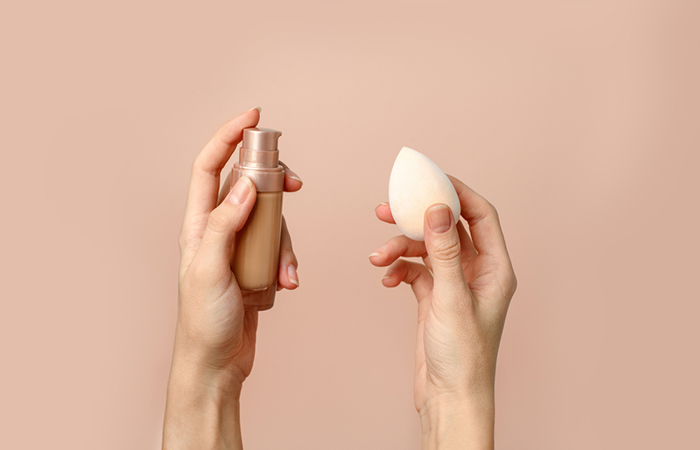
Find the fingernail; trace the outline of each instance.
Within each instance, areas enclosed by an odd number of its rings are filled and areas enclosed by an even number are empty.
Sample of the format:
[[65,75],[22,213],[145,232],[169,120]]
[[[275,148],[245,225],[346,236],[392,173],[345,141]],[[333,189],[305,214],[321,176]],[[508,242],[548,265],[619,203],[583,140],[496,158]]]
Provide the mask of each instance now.
[[296,269],[294,265],[290,265],[289,267],[288,265],[288,277],[290,281],[298,287],[299,287],[299,282],[297,273]]
[[251,180],[247,177],[243,176],[235,183],[231,191],[227,197],[228,201],[236,205],[239,205],[243,204],[250,194],[252,186]]
[[386,250],[386,244],[375,250],[376,251],[371,254],[370,253],[369,258],[373,257],[374,256],[381,256]]
[[303,184],[303,182],[299,176],[293,171],[291,169],[287,168],[286,171],[288,176],[293,179],[298,181]]
[[251,111],[255,109],[257,109],[260,114],[262,109],[261,107],[254,107],[256,108],[252,108],[247,111],[247,112]]
[[437,234],[442,234],[450,229],[451,221],[451,210],[446,205],[442,204],[430,208],[428,215],[428,223],[431,230]]
[[381,279],[384,280],[391,278],[391,274],[389,273],[388,273]]

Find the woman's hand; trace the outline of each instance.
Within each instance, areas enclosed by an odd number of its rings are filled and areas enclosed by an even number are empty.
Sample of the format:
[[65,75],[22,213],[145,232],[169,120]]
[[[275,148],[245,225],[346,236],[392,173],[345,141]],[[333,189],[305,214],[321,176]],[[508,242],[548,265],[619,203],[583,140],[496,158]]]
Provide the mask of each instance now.
[[[497,353],[508,307],[516,288],[516,280],[495,208],[483,198],[454,177],[450,177],[460,199],[462,215],[469,225],[469,234],[460,221],[456,223],[447,205],[434,205],[426,211],[424,223],[425,242],[414,241],[402,235],[394,237],[370,256],[371,264],[382,267],[389,266],[382,283],[388,287],[396,287],[402,282],[410,284],[418,302],[418,318],[415,384],[415,405],[421,417],[423,428],[423,448],[493,448],[494,386]],[[389,206],[381,203],[376,209],[377,218],[385,222],[394,223]],[[400,257],[422,257],[423,264],[408,261]]]
[[[198,155],[193,164],[186,209],[179,242],[181,254],[179,274],[179,304],[173,360],[169,383],[164,432],[164,448],[215,448],[220,444],[240,445],[240,431],[238,423],[238,402],[242,382],[251,372],[254,357],[258,312],[244,309],[241,292],[230,268],[230,258],[236,232],[243,227],[256,201],[256,191],[251,181],[244,177],[238,180],[231,190],[228,177],[220,189],[220,174],[242,137],[243,129],[256,126],[259,120],[259,109],[251,109],[225,124]],[[279,288],[294,289],[299,285],[296,269],[297,264],[286,223],[283,222],[278,279]],[[285,166],[285,191],[297,191],[302,187],[301,179]]]

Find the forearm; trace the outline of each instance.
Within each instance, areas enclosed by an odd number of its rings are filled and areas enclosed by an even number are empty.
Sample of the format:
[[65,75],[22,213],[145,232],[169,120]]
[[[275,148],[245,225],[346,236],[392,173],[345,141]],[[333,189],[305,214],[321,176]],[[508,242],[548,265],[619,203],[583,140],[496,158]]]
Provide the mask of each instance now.
[[195,449],[202,450],[225,449],[242,450],[240,422],[240,384],[232,383],[224,376],[214,377],[193,372],[192,370],[180,371],[174,367],[169,379],[163,436],[163,450]]
[[494,446],[494,421],[495,411],[493,397],[492,395],[479,400],[472,400],[461,402],[452,402],[448,404],[437,404],[421,411],[422,439],[421,450],[492,450]]

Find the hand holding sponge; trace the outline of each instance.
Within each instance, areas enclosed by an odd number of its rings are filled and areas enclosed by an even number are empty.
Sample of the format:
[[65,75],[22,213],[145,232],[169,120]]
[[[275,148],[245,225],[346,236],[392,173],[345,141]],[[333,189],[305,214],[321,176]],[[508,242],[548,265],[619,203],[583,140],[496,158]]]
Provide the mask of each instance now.
[[389,184],[389,202],[392,214],[395,221],[402,233],[411,239],[419,241],[424,241],[423,228],[425,211],[431,206],[437,203],[442,203],[448,205],[454,215],[455,223],[459,221],[460,211],[460,203],[454,187],[447,176],[434,162],[424,155],[407,147],[403,147],[396,158],[391,172]]

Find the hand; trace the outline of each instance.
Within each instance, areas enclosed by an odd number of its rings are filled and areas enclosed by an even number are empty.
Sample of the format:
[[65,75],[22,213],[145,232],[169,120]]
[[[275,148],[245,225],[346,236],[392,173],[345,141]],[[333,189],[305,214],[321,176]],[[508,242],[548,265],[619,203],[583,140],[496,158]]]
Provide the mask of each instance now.
[[[382,283],[388,287],[396,287],[402,282],[409,283],[418,302],[418,318],[415,381],[415,405],[421,417],[424,435],[423,448],[493,448],[494,385],[497,355],[508,306],[516,288],[516,280],[495,208],[483,198],[454,177],[450,177],[460,199],[462,215],[470,227],[468,233],[460,220],[456,223],[447,205],[433,205],[426,212],[424,222],[425,242],[414,241],[402,235],[391,239],[370,256],[371,264],[382,267],[389,266]],[[381,204],[376,209],[376,216],[384,222],[395,223],[388,204]],[[400,257],[422,257],[423,264],[408,261]]]
[[[256,201],[256,192],[251,181],[243,176],[231,189],[228,177],[219,192],[220,174],[242,137],[243,129],[256,126],[260,118],[258,109],[252,109],[226,123],[203,149],[193,163],[186,209],[179,242],[181,254],[179,274],[179,307],[172,367],[169,383],[164,430],[164,448],[192,447],[207,448],[207,439],[202,432],[216,430],[221,436],[210,438],[220,442],[240,443],[240,430],[238,426],[238,402],[242,382],[251,373],[254,357],[258,311],[244,310],[242,295],[230,266],[230,256],[236,233],[243,227]],[[298,287],[297,264],[286,223],[282,224],[278,287],[292,290]],[[301,180],[285,166],[284,191],[298,191],[302,185]],[[226,424],[219,427],[212,426],[218,421]],[[221,420],[225,416],[232,420]]]

